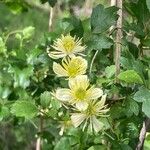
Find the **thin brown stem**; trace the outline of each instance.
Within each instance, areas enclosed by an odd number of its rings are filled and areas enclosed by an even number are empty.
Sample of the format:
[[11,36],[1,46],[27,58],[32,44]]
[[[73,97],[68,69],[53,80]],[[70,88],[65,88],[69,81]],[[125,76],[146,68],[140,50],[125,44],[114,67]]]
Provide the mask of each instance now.
[[136,150],[143,150],[144,141],[145,141],[146,132],[148,132],[150,128],[150,120],[148,117],[143,123],[143,125],[140,132],[139,137],[139,141],[137,145]]
[[[42,140],[41,142],[41,137],[39,136],[36,143],[36,150],[41,150],[41,146]],[[40,134],[43,130],[43,119],[42,115],[40,115],[40,119],[39,128],[39,132]]]
[[119,82],[117,77],[120,72],[120,61],[121,53],[122,45],[119,43],[121,43],[122,35],[122,5],[123,1],[121,0],[116,0],[117,7],[119,7],[119,9],[118,13],[119,17],[117,21],[116,28],[117,26],[116,39],[116,43],[115,58],[116,73],[116,75],[115,73],[116,79],[117,84]]

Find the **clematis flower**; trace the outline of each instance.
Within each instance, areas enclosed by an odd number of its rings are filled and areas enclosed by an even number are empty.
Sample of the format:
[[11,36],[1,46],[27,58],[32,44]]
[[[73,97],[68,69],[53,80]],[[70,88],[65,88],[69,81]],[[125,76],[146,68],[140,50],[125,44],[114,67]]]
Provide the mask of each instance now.
[[80,75],[74,78],[69,79],[69,89],[65,88],[59,89],[56,90],[56,94],[55,95],[57,99],[64,102],[68,102],[72,104],[75,104],[77,108],[79,108],[85,110],[87,107],[90,100],[96,99],[102,96],[103,95],[103,91],[99,88],[90,87],[89,85],[90,85],[88,77],[85,75]]
[[87,61],[81,57],[79,55],[78,57],[74,57],[70,58],[69,57],[62,60],[62,65],[59,64],[55,62],[53,64],[53,71],[60,77],[64,77],[62,76],[72,78],[78,75],[81,75],[86,73],[87,65]]
[[55,41],[54,40],[54,45],[50,46],[56,50],[54,51],[49,52],[48,50],[48,55],[52,58],[57,59],[62,58],[68,56],[72,57],[73,56],[75,55],[73,54],[78,54],[82,55],[81,52],[85,50],[86,46],[82,46],[81,39],[75,37],[75,36],[73,37],[68,34],[68,35],[65,36],[63,35]]
[[96,100],[90,101],[90,103],[88,105],[87,109],[85,110],[84,111],[79,108],[77,108],[78,113],[73,113],[71,117],[72,123],[75,127],[76,127],[80,126],[84,121],[83,129],[83,131],[88,124],[88,128],[89,127],[91,132],[93,131],[98,132],[102,129],[103,125],[103,123],[98,120],[97,117],[102,116],[100,117],[105,117],[107,116],[106,113],[107,112],[110,110],[105,107],[108,105],[105,105],[106,97],[106,95],[103,95],[100,101]]

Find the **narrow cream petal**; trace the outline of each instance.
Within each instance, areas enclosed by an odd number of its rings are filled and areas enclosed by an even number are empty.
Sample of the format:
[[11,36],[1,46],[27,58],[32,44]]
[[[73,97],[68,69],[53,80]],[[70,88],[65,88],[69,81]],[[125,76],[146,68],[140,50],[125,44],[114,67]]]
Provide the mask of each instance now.
[[93,127],[92,118],[90,116],[90,120],[89,127],[90,132],[93,132]]
[[108,96],[106,94],[102,96],[101,100],[97,103],[97,107],[100,109],[103,108],[106,100],[106,96]]
[[79,111],[83,111],[87,109],[88,105],[88,103],[86,102],[78,102],[76,103],[76,107]]
[[81,113],[74,113],[73,115],[72,113],[71,120],[72,122],[75,127],[77,127],[86,119],[86,115]]
[[73,51],[74,52],[76,53],[84,51],[86,48],[85,46],[76,46]]
[[66,56],[66,54],[62,53],[56,53],[50,52],[49,51],[48,56],[54,59],[57,59],[62,58]]
[[57,89],[56,92],[56,98],[61,101],[65,102],[70,101],[73,99],[72,96],[71,91],[68,89],[62,88],[64,89]]
[[88,119],[87,117],[83,126],[82,131],[84,131],[88,123]]
[[108,109],[105,109],[98,111],[103,114],[107,113],[110,109],[109,107]]
[[99,88],[92,88],[94,87],[90,88],[87,92],[87,96],[86,94],[87,99],[96,99],[102,96],[103,95],[103,91]]
[[50,46],[53,48],[58,51],[65,53],[66,53],[66,52],[62,44],[63,43],[55,43],[57,44]]
[[103,127],[103,123],[98,120],[95,116],[93,116],[91,117],[92,123],[92,125],[95,132],[99,132]]
[[53,70],[55,73],[56,74],[60,77],[64,76],[68,76],[68,74],[66,70],[59,64],[58,65],[55,61],[53,64]]

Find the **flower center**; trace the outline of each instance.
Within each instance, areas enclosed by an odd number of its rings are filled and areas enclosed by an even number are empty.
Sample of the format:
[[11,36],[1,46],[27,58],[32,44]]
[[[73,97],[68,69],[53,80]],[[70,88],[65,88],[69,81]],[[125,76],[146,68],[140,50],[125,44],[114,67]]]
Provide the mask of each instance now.
[[89,104],[88,109],[87,107],[86,114],[89,116],[96,115],[96,109],[95,105]]
[[73,67],[69,66],[68,69],[68,73],[70,77],[76,77],[74,76],[78,73],[78,69],[75,67]]
[[86,90],[82,89],[84,88],[79,88],[75,93],[75,97],[79,100],[83,100],[85,98],[86,94]]
[[74,77],[78,74],[80,65],[79,63],[78,65],[76,61],[73,62],[72,60],[68,66],[68,73],[70,77]]
[[73,50],[75,46],[75,42],[73,37],[69,36],[65,36],[67,37],[64,37],[63,41],[62,39],[63,45],[67,53],[72,52],[72,50]]

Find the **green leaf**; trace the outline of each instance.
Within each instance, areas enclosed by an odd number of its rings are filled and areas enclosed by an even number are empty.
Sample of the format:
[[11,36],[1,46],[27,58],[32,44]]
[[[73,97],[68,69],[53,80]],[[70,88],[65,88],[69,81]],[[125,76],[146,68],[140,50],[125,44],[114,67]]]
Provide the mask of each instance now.
[[68,138],[64,137],[62,137],[57,143],[54,149],[55,150],[71,150],[71,148],[70,143]]
[[28,101],[17,101],[12,105],[11,109],[11,113],[18,117],[25,117],[26,119],[30,119],[36,116],[38,112],[38,110],[36,106],[32,103]]
[[133,98],[135,101],[140,102],[144,102],[150,100],[150,90],[149,90],[145,88],[140,88],[138,92],[136,92]]
[[[146,24],[147,24],[149,20],[150,16],[149,11],[147,7],[149,4],[150,3],[146,2],[150,0],[138,0],[137,3],[133,2],[127,3],[125,3],[125,7],[126,9],[132,16],[137,18],[139,26],[141,23]],[[141,29],[144,30],[144,28]]]
[[138,103],[133,100],[134,99],[130,99],[126,101],[126,110],[127,114],[126,112],[127,116],[132,116],[134,114],[137,116],[139,113],[139,107]]
[[106,150],[107,149],[106,146],[102,145],[94,145],[96,146],[92,146],[86,150]]
[[46,91],[40,95],[40,100],[41,104],[44,108],[49,107],[51,100],[51,96],[50,92]]
[[4,106],[3,105],[0,109],[0,121],[4,120],[3,119],[8,117],[10,113],[8,107]]
[[150,108],[149,110],[150,106],[150,90],[147,89],[143,87],[141,88],[140,88],[138,92],[136,92],[133,98],[135,101],[139,102],[143,102],[142,106],[142,110],[149,118],[150,116]]
[[109,38],[103,35],[93,35],[87,43],[88,47],[91,49],[99,50],[106,49],[110,48],[113,44],[112,40]]
[[[69,25],[67,29],[65,30],[69,32],[70,32],[70,34],[74,36],[81,37],[82,39],[83,35],[83,31],[84,33],[83,26],[81,20],[74,16],[71,16],[71,18],[64,18],[62,21],[62,23],[69,23]],[[69,30],[71,31],[68,31]]]
[[144,150],[149,150],[150,148],[150,133],[148,132],[147,132],[144,143]]
[[142,110],[145,114],[147,116],[150,118],[150,96],[149,99],[143,102],[142,109]]
[[5,44],[2,38],[0,36],[0,54],[3,53],[5,53],[7,50],[5,46]]
[[112,66],[107,66],[105,69],[105,73],[107,78],[109,78],[113,77],[113,76],[115,73],[116,68],[115,65],[110,65]]
[[24,37],[22,38],[27,39],[29,39],[34,33],[35,27],[30,26],[23,29],[23,35]]
[[130,109],[130,111],[131,109],[133,113],[137,116],[139,113],[139,106],[135,101],[131,100],[130,103],[130,107],[129,105]]
[[147,7],[149,10],[150,12],[150,0],[146,0]]
[[150,37],[147,38],[142,41],[142,45],[145,46],[150,47]]
[[31,66],[21,69],[17,67],[13,67],[11,66],[10,65],[9,72],[14,74],[14,87],[21,87],[25,89],[25,88],[29,86],[30,82],[29,78],[32,74],[33,76],[33,67]]
[[11,92],[10,88],[7,86],[2,87],[4,86],[0,86],[0,98],[5,99],[8,97]]
[[28,10],[27,6],[28,4],[26,2],[18,0],[16,1],[14,0],[12,1],[9,0],[5,2],[6,4],[9,8],[13,14],[17,14],[23,12],[23,11],[27,11]]
[[113,25],[114,25],[118,17],[117,13],[118,9],[118,8],[114,6],[106,8],[105,9],[103,5],[99,5],[97,6],[93,9],[93,11],[91,17],[91,26],[93,33],[101,33],[107,30]]
[[123,72],[122,72],[118,75],[118,79],[119,79],[125,82],[130,84],[133,83],[143,84],[143,82],[141,78],[136,71],[132,70],[128,70]]

